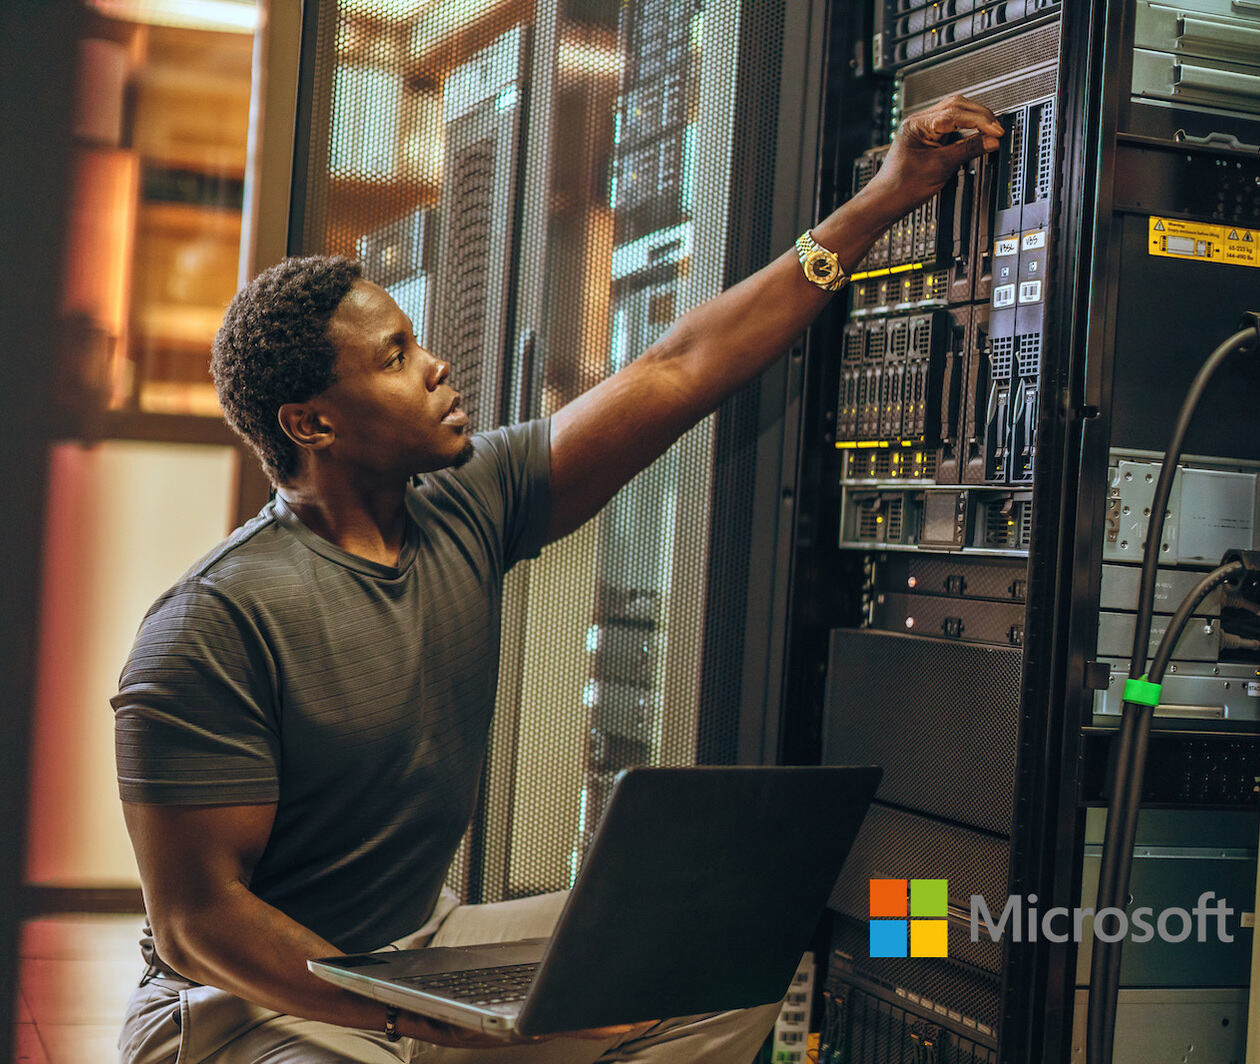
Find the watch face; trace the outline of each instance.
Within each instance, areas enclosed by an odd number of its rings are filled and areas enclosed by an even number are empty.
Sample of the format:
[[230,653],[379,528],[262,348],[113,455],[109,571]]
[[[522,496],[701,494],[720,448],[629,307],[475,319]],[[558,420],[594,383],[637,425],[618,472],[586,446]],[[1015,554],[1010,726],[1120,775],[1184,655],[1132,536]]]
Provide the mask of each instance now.
[[839,273],[838,263],[835,255],[821,248],[817,248],[806,258],[805,269],[808,276],[817,283],[826,284],[832,283],[837,277]]

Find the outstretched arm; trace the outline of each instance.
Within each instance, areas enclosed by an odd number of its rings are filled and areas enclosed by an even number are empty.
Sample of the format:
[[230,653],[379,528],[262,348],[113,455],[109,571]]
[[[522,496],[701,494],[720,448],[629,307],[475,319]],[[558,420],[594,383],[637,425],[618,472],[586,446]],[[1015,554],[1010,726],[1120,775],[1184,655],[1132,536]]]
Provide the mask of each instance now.
[[[678,437],[738,389],[764,371],[819,314],[831,296],[806,279],[793,249],[736,285],[684,314],[664,337],[638,359],[557,411],[551,422],[551,513],[548,542],[564,536],[593,516],[623,484],[667,449]],[[845,272],[852,270],[877,238],[898,219],[937,192],[968,159],[996,147],[1003,128],[987,107],[956,95],[905,120],[878,175],[862,191],[811,230],[816,242],[836,253]]]

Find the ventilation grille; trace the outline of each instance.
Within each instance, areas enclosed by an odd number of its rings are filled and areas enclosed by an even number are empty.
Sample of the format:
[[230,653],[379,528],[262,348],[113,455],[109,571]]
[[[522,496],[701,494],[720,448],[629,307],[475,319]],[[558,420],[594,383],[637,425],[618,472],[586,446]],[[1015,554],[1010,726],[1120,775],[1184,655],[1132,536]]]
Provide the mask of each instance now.
[[937,450],[881,448],[876,448],[846,451],[843,475],[847,481],[912,479],[917,480],[932,480],[937,473]]
[[865,279],[854,282],[852,286],[852,308],[854,313],[861,314],[875,310],[885,310],[894,307],[901,309],[911,309],[924,306],[943,305],[948,301],[949,270],[917,270],[893,276]]
[[1019,374],[1024,377],[1036,376],[1039,372],[1042,341],[1042,335],[1038,334],[1023,334],[1017,337],[1018,346],[1017,353]]
[[856,519],[857,529],[857,540],[865,542],[873,542],[879,540],[882,529],[880,518],[883,514],[879,499],[860,500],[857,505]]
[[853,451],[848,453],[845,468],[845,477],[854,480],[881,480],[891,478],[891,451],[882,448],[871,450]]
[[1008,549],[1026,549],[1030,546],[1033,514],[1031,503],[1024,500],[1015,500],[1005,512],[1000,503],[992,503],[986,506],[984,521],[984,541],[986,546]]
[[901,542],[904,529],[904,501],[902,496],[890,494],[857,499],[855,509],[855,523],[856,539],[861,542]]
[[869,310],[885,305],[887,301],[886,291],[887,287],[886,279],[881,278],[854,282],[852,286],[852,306],[855,313]]
[[1037,121],[1035,176],[1033,192],[1033,201],[1038,202],[1050,198],[1053,181],[1054,121],[1054,102],[1052,98],[1033,110],[1035,114],[1040,111]]
[[998,337],[991,340],[990,353],[990,369],[991,379],[1007,379],[1011,376],[1014,350],[1014,337]]
[[889,542],[900,543],[903,538],[903,527],[904,501],[900,496],[889,500],[887,508],[887,529],[885,538]]
[[916,359],[927,359],[930,355],[931,350],[933,321],[931,317],[922,317],[911,320],[910,355]]
[[923,274],[923,301],[942,302],[946,300],[949,287],[949,270],[941,270]]
[[866,328],[865,360],[869,364],[880,364],[884,361],[887,326],[884,321],[870,323]]
[[[948,58],[905,74],[902,85],[902,107],[908,113],[923,108],[952,93],[957,92],[979,100],[996,112],[1008,110],[1010,106],[1053,94],[1058,56],[1059,24],[1057,20],[982,46],[961,56]],[[1010,95],[1007,105],[995,107],[991,101],[996,93]],[[1031,82],[1043,83],[1048,78],[1047,90],[1033,91]],[[1024,77],[1017,81],[1011,81],[1012,72],[1023,72]]]
[[889,324],[887,342],[887,358],[889,362],[903,362],[907,353],[909,341],[908,328],[908,322],[904,319],[899,319]]
[[1017,524],[1017,518],[1010,514],[1004,513],[998,506],[990,506],[986,512],[986,520],[985,539],[986,545],[1000,547],[1007,547],[1012,545],[1016,537],[1014,530]]
[[844,334],[842,361],[846,365],[858,364],[862,361],[865,341],[864,330],[860,324],[851,323],[845,327]]
[[1020,111],[1011,114],[1011,127],[1008,134],[1007,182],[1003,194],[1002,210],[1021,205],[1024,201],[1024,188],[1026,168],[1026,149],[1025,142],[1027,118],[1026,112]]

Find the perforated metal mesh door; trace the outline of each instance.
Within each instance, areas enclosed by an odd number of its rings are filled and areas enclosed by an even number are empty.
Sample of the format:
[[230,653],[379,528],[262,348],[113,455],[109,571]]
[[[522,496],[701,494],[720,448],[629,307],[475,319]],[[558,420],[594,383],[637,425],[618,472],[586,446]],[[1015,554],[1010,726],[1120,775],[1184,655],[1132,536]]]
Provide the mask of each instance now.
[[[412,318],[420,341],[448,362],[476,428],[551,413],[644,351],[686,309],[719,291],[724,273],[740,0],[322,0],[307,61],[310,114],[298,131],[295,251],[353,254]],[[700,712],[709,594],[714,427],[708,419],[623,490],[597,519],[510,574],[506,593],[499,697],[483,781],[482,809],[452,868],[452,882],[471,900],[494,900],[569,886],[617,770],[634,764],[693,764],[699,750],[734,750],[736,699],[729,716]]]

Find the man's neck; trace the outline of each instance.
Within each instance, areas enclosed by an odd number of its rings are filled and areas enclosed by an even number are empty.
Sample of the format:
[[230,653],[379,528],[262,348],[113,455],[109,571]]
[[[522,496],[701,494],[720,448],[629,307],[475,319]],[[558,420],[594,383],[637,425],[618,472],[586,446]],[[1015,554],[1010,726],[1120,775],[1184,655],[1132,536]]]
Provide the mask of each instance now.
[[278,492],[288,506],[309,530],[349,553],[381,565],[396,566],[399,561],[406,530],[405,485],[367,487],[342,480],[307,476],[278,487]]

